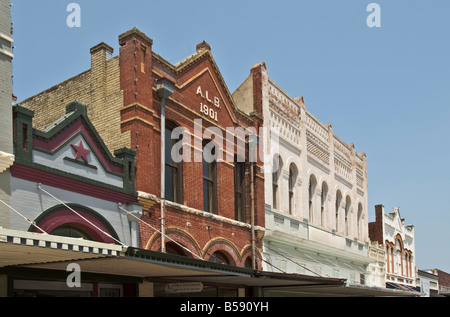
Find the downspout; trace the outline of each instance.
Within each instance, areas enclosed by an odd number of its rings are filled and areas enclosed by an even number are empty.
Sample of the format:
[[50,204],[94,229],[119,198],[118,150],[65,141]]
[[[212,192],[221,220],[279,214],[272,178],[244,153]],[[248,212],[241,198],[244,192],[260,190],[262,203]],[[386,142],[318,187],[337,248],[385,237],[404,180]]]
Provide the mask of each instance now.
[[250,162],[250,168],[251,188],[251,238],[252,258],[252,269],[256,270],[256,263],[255,259],[256,253],[255,247],[256,249],[255,242],[255,224],[254,217],[255,219],[254,208],[254,162]]
[[252,269],[256,270],[256,254],[255,233],[255,204],[254,199],[255,201],[254,186],[254,171],[255,161],[256,157],[255,156],[256,148],[259,142],[259,138],[258,135],[249,135],[247,139],[249,146],[249,153],[250,173],[250,177],[251,211],[251,240],[252,262]]
[[157,92],[161,100],[161,163],[160,167],[161,173],[161,195],[160,199],[161,209],[161,252],[166,253],[165,242],[165,125],[166,127],[165,118],[165,102],[168,97],[172,94],[174,90],[174,85],[164,77],[157,82]]

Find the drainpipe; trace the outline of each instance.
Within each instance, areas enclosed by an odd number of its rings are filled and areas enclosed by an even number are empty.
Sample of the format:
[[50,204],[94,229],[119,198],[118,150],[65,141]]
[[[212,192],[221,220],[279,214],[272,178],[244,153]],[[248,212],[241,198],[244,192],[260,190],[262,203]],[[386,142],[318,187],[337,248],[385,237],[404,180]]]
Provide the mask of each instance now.
[[256,253],[255,247],[256,249],[255,242],[255,227],[254,220],[255,216],[254,211],[254,162],[250,162],[250,167],[251,187],[251,237],[252,257],[252,269],[256,269],[256,263],[255,259]]
[[157,82],[157,92],[161,100],[161,163],[160,167],[161,175],[161,195],[160,199],[161,207],[161,252],[166,253],[165,242],[165,125],[165,102],[168,97],[172,94],[174,90],[174,85],[164,77]]
[[250,177],[251,202],[251,239],[252,261],[252,269],[256,269],[256,256],[255,233],[255,204],[254,199],[255,201],[254,186],[254,169],[256,157],[255,158],[256,148],[259,143],[259,139],[258,135],[248,135],[247,140],[249,145]]

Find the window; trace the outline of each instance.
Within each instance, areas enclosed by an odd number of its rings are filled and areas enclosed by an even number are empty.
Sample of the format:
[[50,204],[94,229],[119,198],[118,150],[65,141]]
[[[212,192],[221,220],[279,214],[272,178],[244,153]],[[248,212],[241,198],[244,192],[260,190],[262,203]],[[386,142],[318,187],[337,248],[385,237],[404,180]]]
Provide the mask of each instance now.
[[144,72],[145,74],[145,66],[146,52],[146,48],[145,46],[141,46],[141,72]]
[[338,190],[336,194],[335,207],[335,229],[337,232],[340,228],[339,226],[340,211],[340,207],[342,199],[342,195],[340,191]]
[[328,187],[326,183],[324,182],[322,183],[321,200],[321,226],[325,227],[326,225],[326,216],[327,212],[326,207],[326,203],[328,191]]
[[208,143],[204,143],[203,150],[203,199],[204,211],[209,212],[216,214],[218,213],[217,208],[217,168],[216,149],[214,145],[213,141]]
[[277,173],[276,171],[272,173],[272,188],[273,204],[273,208],[276,209],[278,208],[278,203],[277,199],[278,191],[278,180]]
[[65,224],[54,229],[50,234],[53,235],[67,237],[78,238],[82,238],[88,240],[94,240],[86,231],[76,226],[71,225],[69,224]]
[[289,214],[293,214],[295,209],[295,184],[297,175],[297,171],[295,166],[293,163],[290,165],[289,172],[288,186],[289,192]]
[[279,208],[278,199],[278,194],[279,189],[278,182],[279,176],[281,173],[282,164],[281,159],[278,155],[273,158],[272,183],[272,200],[273,198],[272,207],[273,209],[277,209]]
[[358,237],[358,238],[362,240],[363,238],[363,233],[364,235],[363,228],[363,208],[361,203],[359,203],[358,206],[357,224],[357,228],[358,232],[357,231]]
[[310,176],[309,187],[309,220],[312,224],[314,219],[313,217],[314,215],[314,196],[316,189],[317,182],[313,174]]
[[345,212],[345,235],[348,236],[350,235],[350,219],[351,205],[351,201],[349,196],[346,197]]
[[173,160],[171,152],[173,147],[176,142],[180,141],[181,138],[176,140],[171,138],[172,132],[175,127],[174,125],[170,123],[166,125],[165,136],[165,199],[178,203],[183,203],[183,193],[182,162],[177,163]]
[[235,202],[235,219],[242,222],[246,222],[245,211],[245,201],[244,197],[245,191],[245,162],[239,160],[238,157],[235,157],[234,170],[234,184],[235,196],[234,194]]
[[209,262],[219,263],[223,264],[232,265],[231,261],[225,253],[220,251],[215,251],[211,256],[209,260]]
[[[189,255],[182,246],[174,242],[170,241],[166,243],[166,253],[171,254],[179,255],[184,256],[189,256]],[[160,251],[161,251],[161,249],[157,250]]]

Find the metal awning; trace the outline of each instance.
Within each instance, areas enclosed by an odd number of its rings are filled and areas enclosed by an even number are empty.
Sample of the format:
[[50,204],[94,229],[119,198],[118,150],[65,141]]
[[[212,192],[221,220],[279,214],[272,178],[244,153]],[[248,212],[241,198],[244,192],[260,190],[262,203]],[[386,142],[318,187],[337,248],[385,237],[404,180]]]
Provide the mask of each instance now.
[[264,296],[409,296],[410,294],[398,291],[348,286],[343,279],[317,277],[304,275],[267,272],[199,260],[176,255],[168,254],[135,248],[83,240],[0,228],[0,268],[28,268],[66,271],[68,264],[75,262],[80,265],[81,271],[85,273],[114,275],[126,277],[168,282],[200,282],[232,287],[260,287],[263,291]]

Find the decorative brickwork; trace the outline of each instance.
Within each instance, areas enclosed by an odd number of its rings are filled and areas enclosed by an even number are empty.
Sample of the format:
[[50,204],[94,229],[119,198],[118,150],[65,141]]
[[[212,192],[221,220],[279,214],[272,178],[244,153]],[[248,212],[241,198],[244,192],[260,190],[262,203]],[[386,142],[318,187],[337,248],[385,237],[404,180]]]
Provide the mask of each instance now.
[[[140,247],[152,250],[161,250],[161,231],[163,234],[166,251],[206,260],[213,260],[239,266],[250,265],[261,268],[261,240],[264,233],[264,179],[260,157],[254,164],[249,164],[249,158],[246,128],[253,128],[257,134],[262,124],[261,107],[245,113],[237,108],[213,58],[210,45],[205,42],[200,43],[193,54],[174,66],[152,51],[153,40],[135,28],[119,36],[120,52],[118,57],[111,57],[112,49],[105,42],[91,48],[91,69],[22,102],[21,106],[35,111],[34,126],[42,129],[65,112],[60,105],[76,100],[87,105],[87,113],[109,150],[126,146],[135,151],[136,180],[135,187],[139,194],[139,202],[143,207],[142,219],[145,223],[140,226]],[[182,173],[182,199],[176,203],[166,200],[161,204],[161,110],[163,101],[158,94],[157,82],[163,78],[173,83],[174,91],[164,102],[166,122],[188,130],[183,139],[185,159],[179,166]],[[213,212],[205,212],[202,173],[202,137],[210,128],[222,136],[213,136],[214,142],[223,146],[224,156],[217,160],[216,168],[217,174],[214,197],[217,209]],[[236,153],[242,155],[246,161],[245,168],[242,214],[238,221],[235,210],[235,182],[234,159]],[[231,142],[232,148],[226,147],[227,128],[235,129],[236,135]],[[195,122],[200,122],[200,136],[195,131]],[[161,205],[166,207],[161,214]]]

